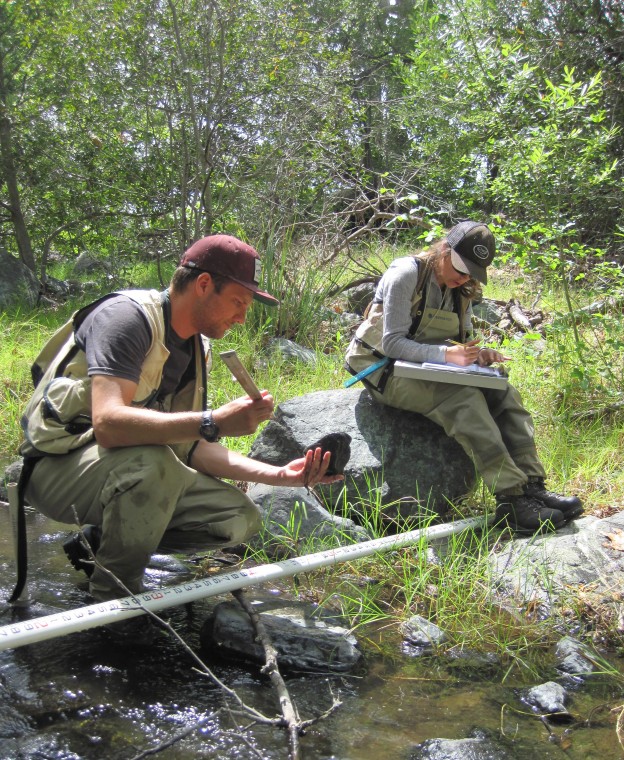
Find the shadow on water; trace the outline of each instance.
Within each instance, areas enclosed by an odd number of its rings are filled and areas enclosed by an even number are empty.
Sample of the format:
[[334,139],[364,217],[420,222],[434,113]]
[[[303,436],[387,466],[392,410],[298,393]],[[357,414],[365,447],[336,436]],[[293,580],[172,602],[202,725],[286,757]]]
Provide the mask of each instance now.
[[[183,760],[194,758],[287,758],[286,734],[280,729],[258,726],[243,731],[249,720],[231,712],[221,690],[194,668],[188,654],[165,634],[147,651],[116,647],[97,628],[0,653],[0,694],[3,706],[0,719],[0,759],[49,760],[126,760],[163,744],[159,757]],[[303,720],[319,715],[331,705],[333,692],[344,704],[330,719],[312,726],[300,741],[304,760],[368,760],[431,757],[414,751],[416,744],[438,737],[460,739],[476,735],[492,737],[506,754],[473,757],[552,758],[615,760],[624,756],[616,738],[614,715],[596,708],[615,699],[599,682],[573,694],[570,708],[576,720],[566,727],[553,727],[553,736],[519,699],[521,685],[501,684],[502,675],[483,666],[457,672],[445,664],[396,654],[391,658],[368,654],[363,671],[345,676],[289,675],[287,684]],[[66,528],[30,511],[28,516],[30,591],[36,602],[28,614],[38,616],[85,605],[85,587],[80,576],[68,565],[60,547]],[[248,704],[272,718],[280,712],[271,684],[256,669],[220,662],[211,662],[214,672]],[[168,611],[169,621],[193,649],[199,651],[199,631],[214,601],[208,600]],[[0,558],[2,599],[8,598],[14,581],[12,542],[6,506],[0,509]],[[151,573],[150,585],[181,583],[186,577]],[[5,607],[0,614],[0,626],[9,624],[15,612]],[[585,722],[593,710],[596,717],[588,728]],[[172,741],[189,728],[186,738]]]

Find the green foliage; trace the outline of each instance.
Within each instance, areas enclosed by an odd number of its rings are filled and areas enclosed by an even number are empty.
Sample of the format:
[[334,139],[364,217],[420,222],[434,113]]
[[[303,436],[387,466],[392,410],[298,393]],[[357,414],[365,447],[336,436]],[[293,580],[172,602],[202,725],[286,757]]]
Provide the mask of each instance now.
[[345,266],[323,267],[320,251],[315,257],[314,253],[301,251],[287,239],[280,243],[277,238],[269,237],[263,252],[263,274],[262,287],[281,301],[279,306],[260,306],[252,311],[249,320],[249,329],[254,333],[264,335],[267,340],[275,336],[288,338],[306,346],[323,348],[324,341],[331,341],[331,335],[323,335],[320,330],[321,324],[333,315],[327,307],[328,295],[345,274]]
[[580,72],[551,47],[545,56],[545,42],[532,24],[539,26],[530,15],[542,4],[532,1],[512,9],[479,0],[467,0],[458,13],[451,4],[436,4],[422,0],[414,17],[415,45],[411,61],[398,64],[408,92],[401,106],[402,121],[414,136],[412,144],[413,154],[420,167],[421,184],[435,188],[447,204],[456,203],[461,213],[500,212],[523,224],[537,223],[562,230],[573,224],[578,240],[611,246],[610,234],[621,214],[622,172],[618,159],[623,136],[615,119],[609,117],[607,91],[603,84],[603,76],[595,61]]
[[561,297],[549,308],[553,318],[548,322],[546,334],[555,353],[561,394],[568,409],[607,406],[621,398],[624,385],[624,371],[621,354],[624,321],[620,306],[624,299],[624,271],[619,263],[609,258],[605,249],[584,245],[578,241],[576,228],[571,224],[564,228],[537,223],[526,226],[516,222],[500,222],[496,230],[501,262],[517,264],[527,274],[536,275],[544,288],[557,291]]

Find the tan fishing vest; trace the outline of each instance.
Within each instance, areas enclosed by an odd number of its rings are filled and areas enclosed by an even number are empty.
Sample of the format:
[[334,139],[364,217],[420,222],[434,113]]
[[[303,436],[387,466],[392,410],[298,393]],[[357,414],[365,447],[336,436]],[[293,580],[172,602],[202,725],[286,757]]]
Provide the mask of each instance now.
[[[72,318],[56,332],[46,344],[33,365],[33,378],[37,387],[24,412],[21,422],[25,440],[21,447],[22,456],[32,456],[64,454],[92,442],[94,438],[91,416],[91,379],[88,375],[86,356],[76,345],[74,327],[76,318],[102,301],[102,299],[75,313]],[[156,397],[162,377],[163,367],[170,353],[165,344],[167,326],[162,294],[155,290],[133,290],[121,292],[142,306],[151,329],[152,341],[142,366],[139,383],[132,402],[134,406],[156,408],[164,412],[187,411],[200,411],[206,408],[206,375],[210,371],[211,357],[209,345],[199,336],[195,336],[194,354],[195,368],[194,378],[178,391],[157,402]],[[194,443],[171,446],[178,456],[185,461]]]

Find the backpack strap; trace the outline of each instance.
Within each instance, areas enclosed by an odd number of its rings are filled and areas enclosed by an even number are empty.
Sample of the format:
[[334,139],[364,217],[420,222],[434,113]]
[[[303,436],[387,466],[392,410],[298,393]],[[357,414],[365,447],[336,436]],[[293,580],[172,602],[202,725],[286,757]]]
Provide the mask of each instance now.
[[17,606],[25,606],[31,602],[26,598],[21,598],[26,587],[28,563],[27,550],[27,541],[24,496],[27,485],[36,464],[43,457],[25,457],[19,479],[16,488],[9,488],[9,501],[14,538],[17,574],[17,583],[7,603]]

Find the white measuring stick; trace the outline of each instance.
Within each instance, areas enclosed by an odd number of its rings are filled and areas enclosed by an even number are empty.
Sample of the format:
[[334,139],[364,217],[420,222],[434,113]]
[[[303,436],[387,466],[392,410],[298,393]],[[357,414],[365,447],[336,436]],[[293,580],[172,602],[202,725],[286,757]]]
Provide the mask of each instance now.
[[253,379],[238,357],[235,350],[228,350],[230,351],[221,352],[220,356],[235,378],[250,397],[255,400],[260,400],[262,396]]
[[15,648],[141,615],[147,610],[153,612],[254,585],[263,582],[289,576],[356,559],[378,552],[384,552],[401,548],[425,538],[429,540],[441,539],[468,529],[477,530],[484,528],[493,518],[482,517],[465,519],[442,524],[298,557],[276,563],[247,568],[115,600],[55,613],[50,615],[0,627],[0,651]]

